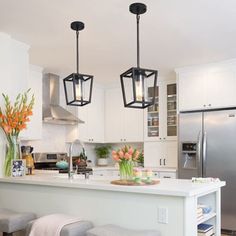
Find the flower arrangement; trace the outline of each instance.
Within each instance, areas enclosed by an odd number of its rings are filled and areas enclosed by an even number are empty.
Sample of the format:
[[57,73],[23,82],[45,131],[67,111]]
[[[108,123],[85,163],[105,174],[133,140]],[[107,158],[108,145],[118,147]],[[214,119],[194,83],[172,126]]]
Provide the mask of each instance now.
[[4,110],[0,107],[0,127],[3,131],[5,133],[8,144],[7,154],[5,159],[4,168],[4,172],[6,176],[11,176],[11,163],[13,159],[18,159],[20,150],[17,148],[18,142],[18,137],[20,132],[27,127],[27,122],[30,121],[29,117],[33,115],[32,111],[34,103],[34,96],[33,94],[30,100],[28,96],[30,89],[22,94],[19,94],[16,98],[15,102],[12,104],[10,100],[8,95],[3,94],[4,102],[5,107]]
[[131,180],[133,177],[133,172],[134,162],[137,162],[140,152],[136,149],[134,149],[130,146],[125,145],[123,148],[119,149],[116,151],[112,151],[112,156],[114,161],[118,162],[119,164],[120,175],[121,179],[127,180]]

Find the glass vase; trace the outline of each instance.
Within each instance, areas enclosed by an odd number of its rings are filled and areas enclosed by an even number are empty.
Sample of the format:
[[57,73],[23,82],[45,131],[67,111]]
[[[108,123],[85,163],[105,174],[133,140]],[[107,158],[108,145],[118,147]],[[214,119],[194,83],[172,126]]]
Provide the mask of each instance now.
[[7,177],[11,176],[11,172],[12,160],[15,160],[20,158],[20,152],[18,138],[19,137],[15,136],[10,135],[7,139],[8,141],[6,154],[5,158],[4,167],[4,175]]
[[133,169],[134,165],[132,161],[121,161],[119,164],[120,180],[126,181],[130,181],[133,180]]

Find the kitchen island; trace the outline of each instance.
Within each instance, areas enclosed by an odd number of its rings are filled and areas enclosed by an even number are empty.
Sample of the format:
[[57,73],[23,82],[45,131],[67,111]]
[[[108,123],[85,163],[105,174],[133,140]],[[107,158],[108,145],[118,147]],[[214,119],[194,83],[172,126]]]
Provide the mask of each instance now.
[[[0,178],[0,207],[4,207],[21,211],[31,211],[37,213],[39,216],[52,213],[65,213],[79,216],[83,219],[90,220],[96,225],[107,224],[114,224],[133,229],[156,229],[160,231],[162,236],[197,236],[197,225],[202,222],[212,223],[215,226],[216,236],[220,236],[220,198],[221,193],[220,189],[225,185],[225,182],[205,183],[193,183],[189,180],[167,179],[161,179],[160,184],[151,186],[120,186],[109,184],[112,179],[95,177],[91,176],[90,180],[85,180],[83,176],[75,176],[74,180],[69,180],[66,175],[60,175],[54,172],[43,172],[32,176],[28,176],[17,178]],[[197,217],[197,203],[210,205],[213,211],[199,220]]]

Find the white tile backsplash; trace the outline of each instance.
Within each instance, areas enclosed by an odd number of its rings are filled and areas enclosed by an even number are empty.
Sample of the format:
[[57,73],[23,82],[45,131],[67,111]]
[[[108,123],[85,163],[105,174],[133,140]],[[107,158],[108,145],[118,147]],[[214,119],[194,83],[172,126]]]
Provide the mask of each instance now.
[[[76,131],[76,127],[71,126],[69,129],[67,126],[59,125],[55,125],[43,123],[42,140],[32,141],[26,141],[22,142],[22,145],[30,145],[34,147],[34,152],[69,152],[69,146],[68,141],[71,142],[71,141],[76,139],[78,134]],[[85,149],[89,160],[91,160],[93,165],[96,165],[96,156],[94,148],[99,144],[89,143],[84,143]],[[128,143],[125,145],[130,145],[134,148],[138,148],[139,150],[143,150],[143,143]],[[74,148],[73,155],[78,155],[82,150],[81,146],[77,145],[74,145]],[[112,150],[116,150],[122,147],[126,144],[122,143],[118,143],[120,144],[109,144],[112,146]],[[109,161],[109,165],[114,165],[114,163],[110,155]]]
[[61,125],[48,124],[44,123],[43,122],[42,139],[40,140],[30,141],[26,141],[22,142],[22,145],[30,145],[34,147],[34,152],[66,152],[66,130],[65,126]]

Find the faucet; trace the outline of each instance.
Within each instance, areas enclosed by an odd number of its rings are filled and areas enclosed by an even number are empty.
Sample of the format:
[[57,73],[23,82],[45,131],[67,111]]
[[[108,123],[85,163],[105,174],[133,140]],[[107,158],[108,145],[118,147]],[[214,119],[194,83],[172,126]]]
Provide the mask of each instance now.
[[77,139],[75,140],[74,141],[70,143],[69,152],[69,162],[68,177],[69,179],[73,179],[73,177],[75,173],[75,171],[73,169],[73,163],[72,156],[74,144],[80,144],[84,150],[84,144],[78,139]]

